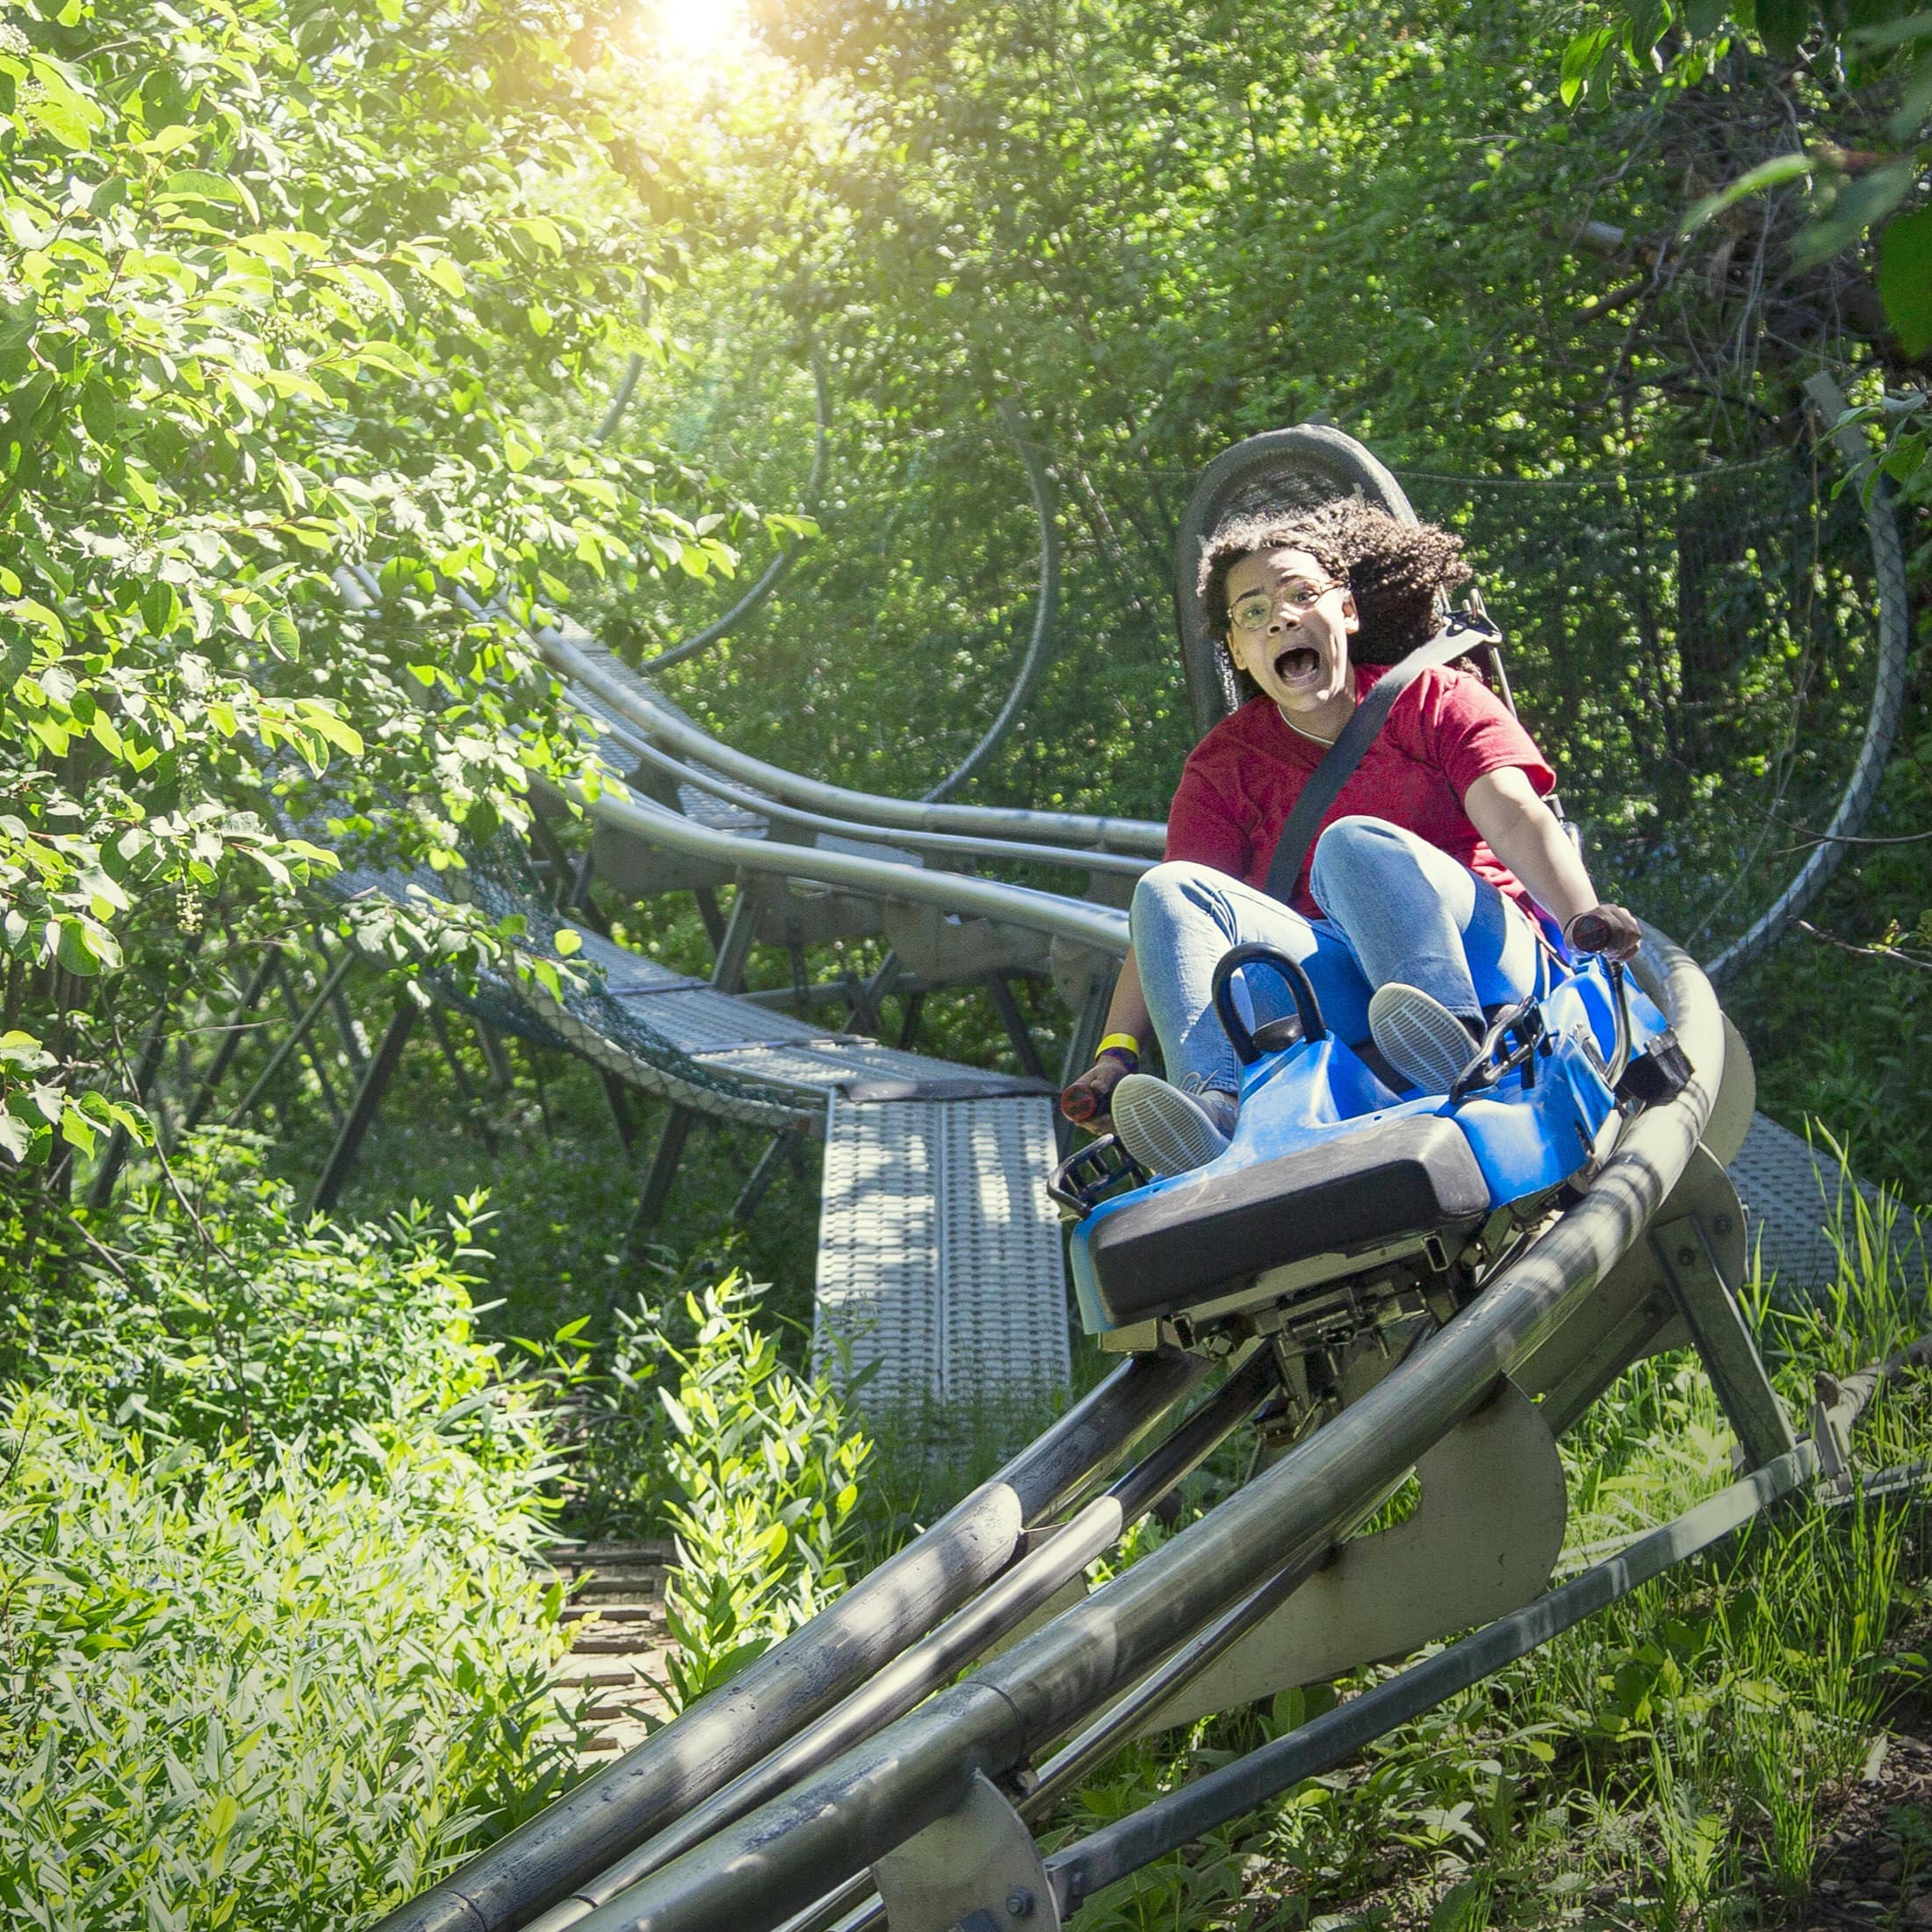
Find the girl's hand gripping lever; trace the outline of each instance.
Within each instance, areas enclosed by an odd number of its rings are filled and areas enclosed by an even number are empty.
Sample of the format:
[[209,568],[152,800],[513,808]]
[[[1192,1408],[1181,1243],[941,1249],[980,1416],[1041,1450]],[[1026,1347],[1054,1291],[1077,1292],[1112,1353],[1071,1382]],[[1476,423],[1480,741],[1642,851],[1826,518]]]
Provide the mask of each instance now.
[[1641,929],[1635,917],[1622,906],[1609,903],[1603,903],[1574,917],[1564,932],[1566,940],[1574,951],[1602,955],[1611,962],[1621,963],[1633,955],[1641,945]]

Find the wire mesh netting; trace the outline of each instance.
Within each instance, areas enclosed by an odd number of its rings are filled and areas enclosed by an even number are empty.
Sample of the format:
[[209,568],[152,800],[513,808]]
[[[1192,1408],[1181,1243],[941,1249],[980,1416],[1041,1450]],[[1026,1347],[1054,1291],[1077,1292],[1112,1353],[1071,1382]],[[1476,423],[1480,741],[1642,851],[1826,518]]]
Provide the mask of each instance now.
[[[640,956],[581,938],[579,964],[566,966],[556,994],[537,981],[490,967],[466,973],[434,966],[424,976],[436,998],[542,1046],[568,1046],[631,1085],[721,1116],[774,1128],[818,1125],[824,1097],[734,1069],[715,1067],[680,1049],[623,996],[642,975],[674,982],[681,978]],[[516,946],[533,957],[556,957],[558,934],[569,922],[549,900],[520,848],[505,837],[472,854],[461,879],[462,896],[493,922],[522,921]],[[402,904],[449,899],[451,876],[352,869],[331,881],[334,894],[348,900],[375,892]]]
[[1522,713],[1560,770],[1567,811],[1580,824],[1602,889],[1625,897],[1704,957],[1741,932],[1773,901],[1815,843],[1856,761],[1878,660],[1878,603],[1867,527],[1855,493],[1835,494],[1818,458],[1801,451],[1683,476],[1628,475],[1529,481],[1474,479],[1414,471],[1399,472],[1418,515],[1462,534],[1483,595],[1508,638],[1508,660]]

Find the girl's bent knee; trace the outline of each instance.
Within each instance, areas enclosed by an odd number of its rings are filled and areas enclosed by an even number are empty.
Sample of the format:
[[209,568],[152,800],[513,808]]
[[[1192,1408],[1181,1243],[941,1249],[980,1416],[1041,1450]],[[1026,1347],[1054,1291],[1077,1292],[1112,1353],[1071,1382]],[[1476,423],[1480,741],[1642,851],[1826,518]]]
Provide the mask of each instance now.
[[1387,820],[1367,815],[1353,815],[1338,819],[1323,830],[1316,842],[1310,869],[1310,886],[1319,899],[1321,893],[1319,880],[1352,874],[1364,866],[1377,867],[1386,864],[1392,856],[1406,855],[1412,835]]
[[1191,897],[1189,889],[1196,885],[1207,869],[1186,861],[1164,861],[1140,876],[1135,887],[1130,918],[1142,918],[1147,911],[1171,907],[1176,902]]

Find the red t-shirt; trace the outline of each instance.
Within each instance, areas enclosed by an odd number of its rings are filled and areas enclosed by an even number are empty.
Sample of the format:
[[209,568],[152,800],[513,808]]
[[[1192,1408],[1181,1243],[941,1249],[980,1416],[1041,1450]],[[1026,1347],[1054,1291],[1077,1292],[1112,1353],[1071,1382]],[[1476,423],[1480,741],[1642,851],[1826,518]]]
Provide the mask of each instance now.
[[[1415,833],[1531,909],[1529,893],[1489,848],[1463,809],[1462,798],[1475,779],[1499,768],[1520,768],[1540,797],[1554,789],[1555,775],[1524,728],[1477,675],[1453,667],[1431,667],[1422,672],[1397,698],[1381,730],[1325,815],[1321,829],[1348,815],[1375,816]],[[1259,696],[1212,729],[1190,754],[1170,809],[1165,857],[1203,863],[1265,890],[1275,846],[1294,804],[1323,755],[1325,747],[1287,726],[1272,699]],[[1304,869],[1297,878],[1294,905],[1310,917],[1318,915]],[[1358,695],[1365,696],[1388,667],[1358,666]]]

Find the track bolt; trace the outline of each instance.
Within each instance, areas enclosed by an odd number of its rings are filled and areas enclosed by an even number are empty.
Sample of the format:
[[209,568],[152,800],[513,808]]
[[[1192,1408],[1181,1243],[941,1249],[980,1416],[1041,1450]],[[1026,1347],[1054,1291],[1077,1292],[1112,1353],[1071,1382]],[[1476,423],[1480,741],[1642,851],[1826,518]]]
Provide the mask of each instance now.
[[1034,1898],[1030,1890],[1020,1888],[1009,1894],[1006,1900],[1006,1909],[1010,1916],[1016,1919],[1025,1919],[1031,1916],[1034,1908]]
[[1727,1235],[1731,1230],[1733,1225],[1731,1217],[1727,1214],[1720,1214],[1714,1217],[1714,1226],[1716,1232],[1721,1235]]
[[1690,1245],[1684,1245],[1678,1250],[1677,1258],[1679,1264],[1686,1266],[1690,1265],[1695,1261],[1695,1251]]

